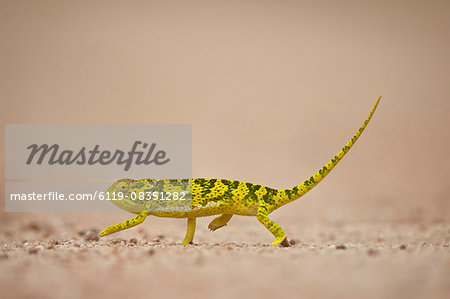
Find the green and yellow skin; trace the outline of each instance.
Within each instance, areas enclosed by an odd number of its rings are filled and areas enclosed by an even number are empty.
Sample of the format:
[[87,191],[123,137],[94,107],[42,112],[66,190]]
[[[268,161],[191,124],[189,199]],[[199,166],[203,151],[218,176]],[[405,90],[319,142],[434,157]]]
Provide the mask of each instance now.
[[227,225],[233,215],[254,216],[276,237],[270,246],[290,246],[284,231],[279,225],[269,219],[269,214],[280,207],[301,197],[323,180],[345,155],[355,143],[368,124],[377,107],[381,97],[379,97],[365,121],[353,137],[330,161],[311,177],[302,183],[289,189],[280,190],[246,182],[223,179],[210,179],[200,178],[190,179],[158,180],[150,179],[138,180],[124,179],[116,182],[105,192],[121,192],[128,194],[157,190],[157,188],[163,186],[161,190],[177,190],[184,188],[191,191],[192,209],[188,211],[150,211],[151,201],[139,201],[128,199],[112,201],[120,208],[139,215],[138,216],[118,224],[108,226],[100,233],[100,237],[114,233],[137,225],[143,222],[148,215],[173,218],[187,218],[187,232],[181,245],[192,243],[195,231],[197,217],[220,215],[211,222],[208,227],[212,231]]

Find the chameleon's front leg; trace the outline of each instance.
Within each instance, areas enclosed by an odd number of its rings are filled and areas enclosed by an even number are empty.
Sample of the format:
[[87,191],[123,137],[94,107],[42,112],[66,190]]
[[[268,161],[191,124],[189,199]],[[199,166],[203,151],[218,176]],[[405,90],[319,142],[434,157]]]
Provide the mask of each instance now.
[[101,232],[100,231],[99,237],[102,237],[119,231],[133,227],[143,222],[147,216],[148,215],[148,211],[147,210],[143,210],[139,215],[133,218],[117,224],[111,225],[106,228]]
[[268,211],[267,206],[263,205],[261,205],[258,209],[257,213],[257,217],[258,221],[262,223],[275,237],[275,239],[271,244],[271,246],[277,246],[279,245],[285,247],[290,247],[290,244],[287,238],[283,229],[277,224],[268,218]]
[[194,237],[196,226],[196,218],[188,218],[187,223],[187,231],[184,239],[181,244],[182,245],[192,244],[193,239]]

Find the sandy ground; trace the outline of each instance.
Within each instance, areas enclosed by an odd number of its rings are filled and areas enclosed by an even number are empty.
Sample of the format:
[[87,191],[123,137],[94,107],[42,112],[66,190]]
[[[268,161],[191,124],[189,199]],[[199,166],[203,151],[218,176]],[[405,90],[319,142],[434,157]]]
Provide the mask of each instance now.
[[[158,219],[151,218],[143,225],[96,241],[96,232],[102,228],[101,224],[123,219],[126,214],[80,216],[36,215],[30,217],[9,215],[2,220],[8,221],[8,226],[2,225],[0,265],[0,288],[6,298],[101,298],[125,298],[143,296],[153,298],[163,296],[195,298],[220,298],[239,297],[262,298],[276,297],[329,298],[447,298],[450,293],[450,223],[438,218],[422,221],[405,221],[373,223],[369,221],[309,223],[299,220],[300,226],[291,223],[285,226],[293,244],[291,248],[273,248],[266,245],[272,240],[270,234],[252,218],[236,217],[224,228],[213,233],[207,231],[206,226],[210,218],[200,218],[194,245],[183,247],[179,245],[184,233],[184,220]],[[76,221],[84,216],[84,224]],[[88,226],[95,223],[102,223],[97,226]]]

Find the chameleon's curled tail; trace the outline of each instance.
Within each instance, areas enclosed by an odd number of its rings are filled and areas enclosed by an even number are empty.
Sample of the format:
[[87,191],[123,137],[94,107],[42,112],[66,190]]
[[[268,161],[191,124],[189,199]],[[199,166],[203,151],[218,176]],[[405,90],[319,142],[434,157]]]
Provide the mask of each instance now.
[[332,158],[328,163],[312,176],[308,179],[302,183],[292,188],[284,190],[287,200],[283,204],[287,203],[296,199],[297,199],[306,193],[314,187],[327,176],[330,171],[332,170],[351,148],[364,130],[369,122],[377,107],[381,98],[381,95],[377,100],[370,113],[362,125],[356,133],[346,145],[341,149],[339,153]]

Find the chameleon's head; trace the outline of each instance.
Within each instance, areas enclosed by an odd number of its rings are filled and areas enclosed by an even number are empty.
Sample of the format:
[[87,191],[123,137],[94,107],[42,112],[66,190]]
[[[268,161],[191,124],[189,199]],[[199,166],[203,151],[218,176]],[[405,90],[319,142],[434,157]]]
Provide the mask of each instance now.
[[150,179],[135,180],[129,179],[121,179],[112,184],[106,191],[108,197],[114,205],[122,209],[133,213],[137,213],[141,212],[143,208],[146,201],[144,200],[149,196],[149,192],[153,190],[156,184],[156,180]]

